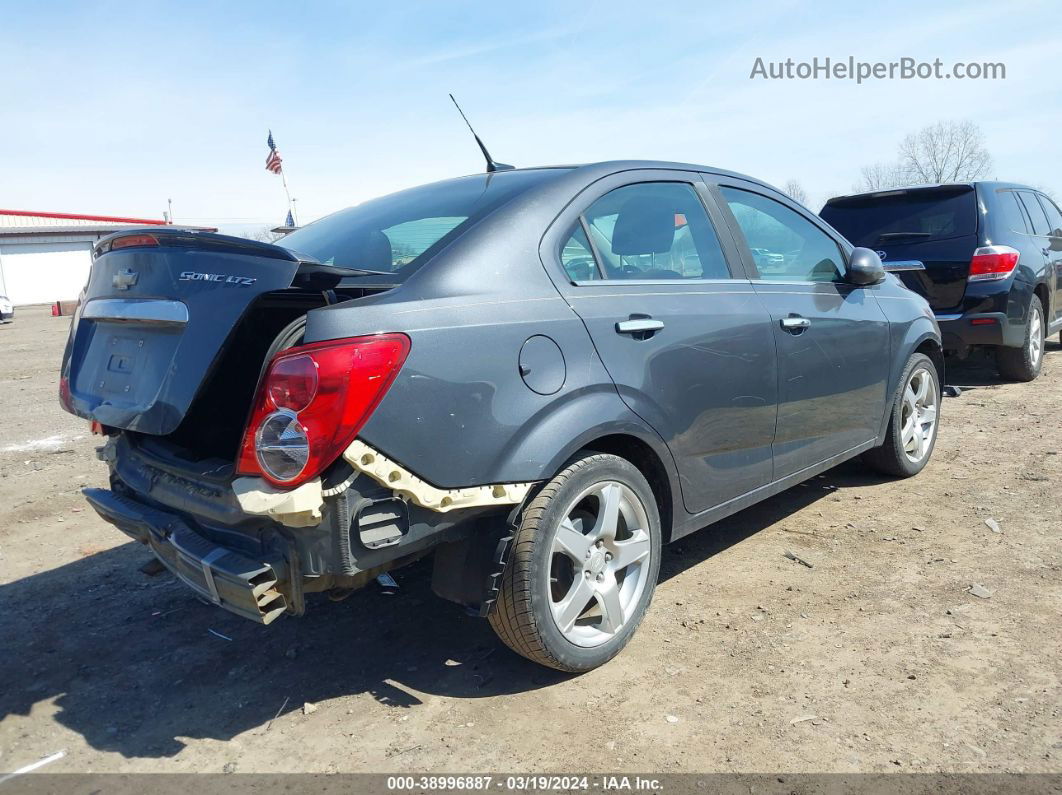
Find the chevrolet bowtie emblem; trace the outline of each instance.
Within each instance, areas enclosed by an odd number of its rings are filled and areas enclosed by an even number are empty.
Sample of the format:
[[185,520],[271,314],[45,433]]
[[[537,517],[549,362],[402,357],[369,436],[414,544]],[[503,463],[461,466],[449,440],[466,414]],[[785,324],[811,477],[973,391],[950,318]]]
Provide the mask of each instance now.
[[128,289],[137,283],[139,274],[131,269],[126,270],[115,273],[112,280],[113,287],[120,290]]

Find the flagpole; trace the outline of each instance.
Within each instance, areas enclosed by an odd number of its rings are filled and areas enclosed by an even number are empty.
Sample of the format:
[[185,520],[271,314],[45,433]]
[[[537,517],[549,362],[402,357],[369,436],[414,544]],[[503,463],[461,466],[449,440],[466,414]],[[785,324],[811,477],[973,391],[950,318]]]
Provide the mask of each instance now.
[[282,178],[282,183],[286,194],[289,210],[292,214],[293,220],[295,220],[297,225],[297,219],[294,213],[293,203],[286,179],[286,175],[282,165],[280,171]]
[[[276,147],[271,130],[269,130],[267,142],[270,149],[270,155],[267,159],[266,168],[274,173],[280,174],[282,178],[282,184],[284,188],[288,206],[288,216],[291,218],[293,226],[298,226],[297,217],[295,213],[294,202],[292,198],[286,178],[286,173],[283,167],[283,162]],[[272,169],[274,157],[275,161],[276,170]]]

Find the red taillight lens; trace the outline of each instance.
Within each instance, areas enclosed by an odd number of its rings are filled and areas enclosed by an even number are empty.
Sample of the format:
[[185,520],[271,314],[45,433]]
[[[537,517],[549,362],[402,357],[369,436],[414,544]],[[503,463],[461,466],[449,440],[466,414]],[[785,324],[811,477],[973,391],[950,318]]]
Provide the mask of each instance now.
[[278,359],[270,370],[267,395],[274,407],[288,409],[294,412],[302,411],[310,404],[316,394],[318,385],[317,365],[310,355],[297,355]]
[[145,234],[136,234],[118,237],[111,241],[109,248],[113,250],[129,247],[158,246],[159,244],[157,238],[151,235]]
[[410,348],[410,340],[403,334],[383,334],[305,345],[283,351],[272,362],[260,387],[242,443],[237,469],[240,474],[259,475],[275,485],[290,488],[315,477],[336,459],[355,437],[385,394],[402,366]]
[[968,281],[989,281],[1006,279],[1012,274],[1018,263],[1020,253],[1012,247],[999,245],[982,247],[976,249],[971,260]]

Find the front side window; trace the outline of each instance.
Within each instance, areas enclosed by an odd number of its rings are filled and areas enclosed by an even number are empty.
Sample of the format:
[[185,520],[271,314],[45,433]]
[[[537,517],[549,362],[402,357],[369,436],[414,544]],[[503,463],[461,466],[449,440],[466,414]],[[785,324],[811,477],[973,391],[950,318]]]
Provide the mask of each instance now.
[[746,240],[761,279],[765,281],[797,281],[824,282],[841,281],[844,273],[843,258],[839,246],[824,232],[804,217],[780,203],[756,193],[729,187],[721,187],[721,191]]
[[690,184],[661,182],[630,185],[611,191],[594,202],[582,215],[593,244],[592,250],[580,225],[564,247],[562,255],[566,269],[575,282],[599,276],[577,278],[573,273],[574,262],[583,273],[581,247],[595,251],[600,258],[600,273],[610,280],[728,279],[730,275],[720,244],[702,203],[694,188]]

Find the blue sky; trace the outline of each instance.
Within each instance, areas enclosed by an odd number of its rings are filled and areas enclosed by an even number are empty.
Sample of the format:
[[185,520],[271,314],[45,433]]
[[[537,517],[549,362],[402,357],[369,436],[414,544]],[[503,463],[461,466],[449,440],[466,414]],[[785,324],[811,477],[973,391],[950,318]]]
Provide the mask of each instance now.
[[[303,221],[402,187],[483,169],[477,150],[446,96],[454,91],[497,160],[528,165],[639,157],[691,161],[746,172],[778,185],[795,178],[804,185],[816,210],[826,196],[851,190],[862,165],[892,158],[903,135],[940,119],[969,119],[981,125],[995,162],[994,176],[1062,190],[1062,83],[1059,73],[1056,2],[855,4],[753,3],[671,2],[407,3],[256,2],[25,3],[6,0],[0,14],[0,74],[4,75],[0,123],[0,207],[159,217],[172,197],[177,222],[235,225],[280,223],[287,209],[279,178],[264,170],[266,130],[272,127]],[[1008,71],[1004,81],[750,81],[753,61],[851,56],[864,60],[1003,61]]]

